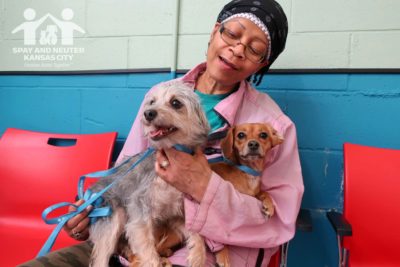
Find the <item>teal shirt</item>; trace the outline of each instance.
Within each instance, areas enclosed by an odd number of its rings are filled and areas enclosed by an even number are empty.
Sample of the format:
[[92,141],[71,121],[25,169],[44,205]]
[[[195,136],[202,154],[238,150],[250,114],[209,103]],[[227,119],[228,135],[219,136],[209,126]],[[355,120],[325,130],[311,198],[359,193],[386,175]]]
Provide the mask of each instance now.
[[195,89],[195,93],[199,96],[201,104],[205,113],[211,128],[211,132],[213,132],[218,129],[224,126],[226,122],[224,118],[217,113],[214,109],[215,106],[222,100],[231,94],[233,92],[231,92],[224,94],[206,94],[202,93]]

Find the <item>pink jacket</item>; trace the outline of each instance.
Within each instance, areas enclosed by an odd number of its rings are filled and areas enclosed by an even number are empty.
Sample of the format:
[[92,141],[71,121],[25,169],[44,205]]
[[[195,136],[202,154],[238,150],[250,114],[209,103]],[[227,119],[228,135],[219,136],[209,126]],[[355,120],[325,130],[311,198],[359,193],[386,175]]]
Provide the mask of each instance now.
[[[256,90],[247,81],[242,81],[238,90],[219,103],[215,108],[217,112],[223,116],[230,125],[252,122],[268,122],[284,137],[284,142],[269,152],[262,178],[262,190],[267,191],[273,199],[276,208],[274,216],[267,220],[261,212],[261,203],[255,198],[237,192],[230,183],[213,173],[201,204],[188,198],[184,199],[186,227],[190,230],[199,233],[206,238],[207,244],[211,251],[217,251],[222,248],[221,243],[229,245],[230,256],[233,267],[255,266],[260,247],[264,249],[264,259],[261,266],[267,266],[270,258],[276,251],[278,246],[289,240],[294,236],[296,219],[298,214],[304,189],[298,151],[295,126],[292,122],[269,96]],[[146,149],[148,144],[144,137],[140,122],[141,108],[118,159],[117,164],[122,160],[123,156],[130,156],[138,153]],[[196,78],[206,67],[204,62],[193,69],[180,79],[194,87]],[[186,251],[183,249],[176,252],[171,258],[172,264],[186,265]],[[209,252],[207,266],[214,266],[214,256]],[[219,147],[217,141],[212,147]]]

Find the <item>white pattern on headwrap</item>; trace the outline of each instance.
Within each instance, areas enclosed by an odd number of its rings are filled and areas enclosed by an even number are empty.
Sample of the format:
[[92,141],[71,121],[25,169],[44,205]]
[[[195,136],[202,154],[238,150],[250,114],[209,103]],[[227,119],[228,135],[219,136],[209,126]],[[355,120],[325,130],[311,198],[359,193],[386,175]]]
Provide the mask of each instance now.
[[234,18],[245,18],[251,21],[261,29],[265,34],[267,38],[268,42],[269,45],[268,50],[266,57],[266,58],[268,62],[271,52],[271,46],[272,46],[270,34],[267,27],[266,26],[257,16],[251,13],[237,13],[227,18],[220,23],[222,24]]

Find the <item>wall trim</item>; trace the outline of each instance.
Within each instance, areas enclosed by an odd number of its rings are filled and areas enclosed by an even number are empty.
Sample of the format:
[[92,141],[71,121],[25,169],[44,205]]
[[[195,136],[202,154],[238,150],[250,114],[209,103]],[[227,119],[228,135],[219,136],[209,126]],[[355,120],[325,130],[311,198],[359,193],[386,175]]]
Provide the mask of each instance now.
[[[170,68],[149,68],[147,69],[128,69],[94,70],[84,70],[62,71],[0,71],[0,75],[79,75],[102,74],[125,74],[148,73],[170,73]],[[352,69],[338,68],[336,69],[270,69],[268,73],[283,74],[400,74],[400,68],[396,68],[384,69],[380,68],[374,69]],[[188,69],[180,69],[175,73],[182,74],[186,73]]]

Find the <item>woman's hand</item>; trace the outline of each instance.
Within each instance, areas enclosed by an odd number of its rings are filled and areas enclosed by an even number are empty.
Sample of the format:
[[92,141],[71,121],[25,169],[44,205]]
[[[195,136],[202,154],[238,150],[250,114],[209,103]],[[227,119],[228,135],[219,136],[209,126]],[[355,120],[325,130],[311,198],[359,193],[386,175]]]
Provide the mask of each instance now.
[[199,147],[197,148],[193,156],[184,152],[180,152],[173,148],[166,149],[157,151],[156,158],[155,169],[158,175],[167,182],[175,187],[180,191],[189,195],[199,202],[201,201],[206,190],[212,173],[206,158]]
[[[89,226],[90,220],[88,216],[89,212],[92,210],[92,206],[88,206],[87,208],[80,213],[69,220],[63,227],[67,234],[76,240],[82,241],[88,239],[89,235]],[[82,199],[74,203],[76,206],[80,206],[85,202]],[[77,209],[72,206],[70,206],[68,210],[70,212],[74,211]]]

